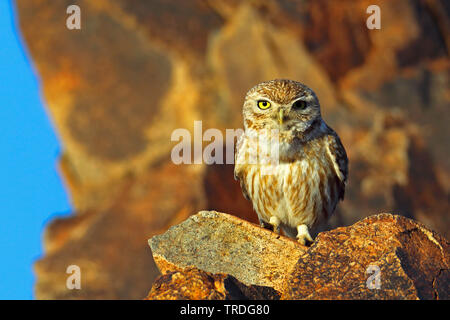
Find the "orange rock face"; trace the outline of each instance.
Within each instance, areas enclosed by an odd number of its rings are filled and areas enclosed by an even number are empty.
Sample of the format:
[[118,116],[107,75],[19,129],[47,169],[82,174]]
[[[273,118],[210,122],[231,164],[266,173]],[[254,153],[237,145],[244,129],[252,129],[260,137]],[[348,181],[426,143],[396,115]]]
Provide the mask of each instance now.
[[[303,1],[202,1],[79,0],[82,18],[81,30],[68,30],[66,25],[68,1],[34,0],[16,0],[19,23],[27,47],[42,82],[43,97],[63,146],[60,168],[75,208],[74,216],[53,221],[47,227],[44,239],[45,254],[36,264],[36,297],[46,299],[69,298],[143,298],[159,273],[145,244],[148,238],[165,230],[201,210],[220,210],[256,223],[256,216],[233,177],[231,165],[175,165],[169,156],[176,142],[170,139],[174,129],[185,128],[193,134],[194,121],[202,120],[203,131],[215,127],[225,135],[225,130],[242,128],[241,108],[245,92],[256,83],[273,78],[289,78],[303,82],[315,90],[320,100],[324,118],[339,134],[351,160],[346,198],[326,228],[349,225],[375,212],[392,212],[416,219],[447,237],[450,229],[449,210],[450,171],[449,142],[449,59],[449,7],[444,0],[352,1],[313,0]],[[66,266],[80,265],[83,290],[66,290]],[[381,9],[381,30],[368,30],[366,7],[377,3]]]
[[213,274],[202,271],[196,268],[188,268],[182,272],[178,271],[169,272],[157,278],[146,300],[231,300],[240,299],[261,300],[265,299],[270,300],[276,300],[280,298],[280,294],[272,288],[268,287],[251,285],[249,286],[244,285],[235,278],[229,275],[221,274]]

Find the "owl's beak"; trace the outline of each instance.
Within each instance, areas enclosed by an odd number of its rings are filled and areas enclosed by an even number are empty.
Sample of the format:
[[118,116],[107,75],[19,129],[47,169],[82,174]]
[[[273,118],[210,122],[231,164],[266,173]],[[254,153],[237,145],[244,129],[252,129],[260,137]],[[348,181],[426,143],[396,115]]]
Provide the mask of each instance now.
[[279,112],[278,116],[279,124],[281,125],[283,124],[283,120],[284,116],[283,113],[283,109],[280,109]]

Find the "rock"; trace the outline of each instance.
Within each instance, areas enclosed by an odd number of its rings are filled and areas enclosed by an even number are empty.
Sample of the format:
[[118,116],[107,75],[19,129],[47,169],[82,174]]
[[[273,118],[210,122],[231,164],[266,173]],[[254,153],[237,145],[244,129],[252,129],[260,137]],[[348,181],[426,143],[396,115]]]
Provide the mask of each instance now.
[[149,242],[155,262],[162,274],[172,271],[181,271],[192,266],[211,273],[224,273],[232,276],[247,285],[269,286],[277,290],[281,289],[286,280],[286,277],[291,271],[300,256],[305,252],[306,248],[295,241],[281,236],[253,224],[230,215],[213,211],[202,211],[176,226],[171,227],[166,233],[151,238]]
[[[450,243],[441,236],[430,230],[420,223],[403,217],[389,214],[379,214],[365,219],[349,227],[338,228],[328,232],[321,233],[310,248],[299,260],[294,270],[286,284],[286,290],[283,299],[439,299],[446,300],[450,298]],[[381,285],[380,289],[368,289],[367,280],[375,271],[370,271],[369,266],[378,266]]]
[[196,268],[187,268],[182,271],[175,271],[169,272],[157,278],[146,300],[153,300],[233,300],[237,299],[242,300],[263,300],[265,299],[276,300],[280,298],[280,294],[272,288],[268,287],[251,285],[249,286],[244,285],[235,278],[229,275],[221,274],[213,274],[202,271]]
[[[227,214],[203,211],[176,226],[170,228],[165,234],[153,237],[149,241],[156,264],[163,274],[156,281],[148,297],[150,299],[222,299],[234,296],[227,280],[237,286],[256,293],[243,296],[258,299],[274,298],[291,299],[450,299],[450,243],[441,236],[416,221],[392,214],[381,214],[368,217],[351,226],[320,233],[311,246],[307,248],[288,239]],[[253,285],[265,285],[264,289]]]

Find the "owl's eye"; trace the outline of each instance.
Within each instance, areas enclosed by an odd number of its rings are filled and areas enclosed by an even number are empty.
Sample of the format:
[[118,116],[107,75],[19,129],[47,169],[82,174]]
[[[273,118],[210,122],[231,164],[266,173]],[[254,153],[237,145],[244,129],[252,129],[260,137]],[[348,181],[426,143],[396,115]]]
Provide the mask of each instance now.
[[268,101],[264,100],[261,100],[257,102],[258,107],[263,110],[268,109],[271,105],[272,104]]
[[307,103],[305,101],[301,100],[298,100],[293,103],[292,108],[294,110],[302,110],[306,108],[307,107]]

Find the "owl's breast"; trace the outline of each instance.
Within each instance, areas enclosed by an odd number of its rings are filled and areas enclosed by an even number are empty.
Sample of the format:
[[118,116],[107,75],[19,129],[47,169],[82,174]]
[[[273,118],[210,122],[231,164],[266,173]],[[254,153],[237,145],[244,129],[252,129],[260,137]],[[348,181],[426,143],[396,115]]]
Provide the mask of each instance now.
[[305,151],[294,161],[275,165],[247,164],[241,167],[241,182],[244,186],[258,216],[265,221],[269,221],[271,216],[277,216],[286,226],[295,227],[300,224],[306,224],[311,227],[331,215],[337,202],[336,182],[333,167],[326,155],[318,150],[314,152]]

